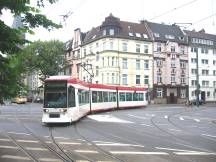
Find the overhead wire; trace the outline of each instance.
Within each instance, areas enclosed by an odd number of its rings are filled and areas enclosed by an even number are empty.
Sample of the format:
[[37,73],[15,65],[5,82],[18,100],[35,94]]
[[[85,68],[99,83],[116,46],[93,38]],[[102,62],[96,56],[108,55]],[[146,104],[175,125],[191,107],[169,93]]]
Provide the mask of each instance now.
[[157,18],[165,15],[172,12],[184,7],[189,5],[199,0],[194,0],[189,2],[188,2],[181,5],[172,9],[158,15],[153,17],[154,18],[149,19],[152,20],[153,20]]

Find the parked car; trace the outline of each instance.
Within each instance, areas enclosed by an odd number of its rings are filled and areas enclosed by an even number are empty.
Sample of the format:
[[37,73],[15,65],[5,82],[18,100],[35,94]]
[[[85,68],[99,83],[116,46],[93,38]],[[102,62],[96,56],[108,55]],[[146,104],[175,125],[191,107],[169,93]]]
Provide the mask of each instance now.
[[15,97],[15,98],[14,102],[18,104],[25,104],[27,101],[27,97],[23,96],[19,96]]

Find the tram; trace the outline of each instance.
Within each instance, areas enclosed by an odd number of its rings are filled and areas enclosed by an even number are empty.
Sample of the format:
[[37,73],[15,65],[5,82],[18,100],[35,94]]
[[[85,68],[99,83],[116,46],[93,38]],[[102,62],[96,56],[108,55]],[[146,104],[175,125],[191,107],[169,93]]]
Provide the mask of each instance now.
[[45,80],[44,95],[44,100],[42,120],[43,123],[71,123],[76,121],[90,113],[111,110],[140,107],[145,107],[147,104],[146,96],[147,90],[144,88],[134,88],[118,86],[113,86],[98,84],[93,84],[84,82],[70,76],[51,76]]

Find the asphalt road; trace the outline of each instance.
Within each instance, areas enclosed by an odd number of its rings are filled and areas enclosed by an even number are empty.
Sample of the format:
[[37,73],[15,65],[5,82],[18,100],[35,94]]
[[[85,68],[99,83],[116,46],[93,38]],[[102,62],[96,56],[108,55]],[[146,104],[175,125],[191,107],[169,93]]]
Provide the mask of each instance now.
[[79,122],[68,125],[45,125],[41,123],[42,108],[42,104],[29,104],[18,105],[0,106],[0,162],[21,162],[25,161],[46,162],[61,162],[65,161],[78,162],[216,162],[216,105],[206,105],[199,107],[186,107],[179,105],[155,105],[140,109],[134,109],[106,112],[98,114],[92,114],[82,118]]

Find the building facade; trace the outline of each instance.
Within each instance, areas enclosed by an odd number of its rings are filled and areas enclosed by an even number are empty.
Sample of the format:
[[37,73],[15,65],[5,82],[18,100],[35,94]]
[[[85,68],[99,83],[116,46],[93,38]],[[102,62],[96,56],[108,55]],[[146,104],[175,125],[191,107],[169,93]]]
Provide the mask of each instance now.
[[[204,30],[202,30],[198,32],[192,31],[184,31],[187,35],[188,36],[189,48],[189,80],[189,101],[196,100],[197,87],[197,83],[199,83],[199,98],[207,102],[211,102],[216,101],[216,35],[207,34]],[[199,81],[196,80],[198,79]]]
[[154,58],[153,71],[154,75],[153,84],[153,91],[152,96],[153,94],[154,103],[182,103],[186,102],[188,95],[188,57],[187,38],[178,26],[174,25],[167,25],[154,23],[150,22],[146,22],[148,28],[151,34],[153,41],[153,54]]
[[118,18],[114,17],[113,15],[109,15],[101,25],[91,30],[87,33],[82,45],[81,60],[83,66],[80,70],[79,78],[85,81],[94,83],[126,86],[133,87],[141,87],[152,88],[153,78],[153,67],[152,42],[143,22],[139,23],[134,23],[122,21]]

